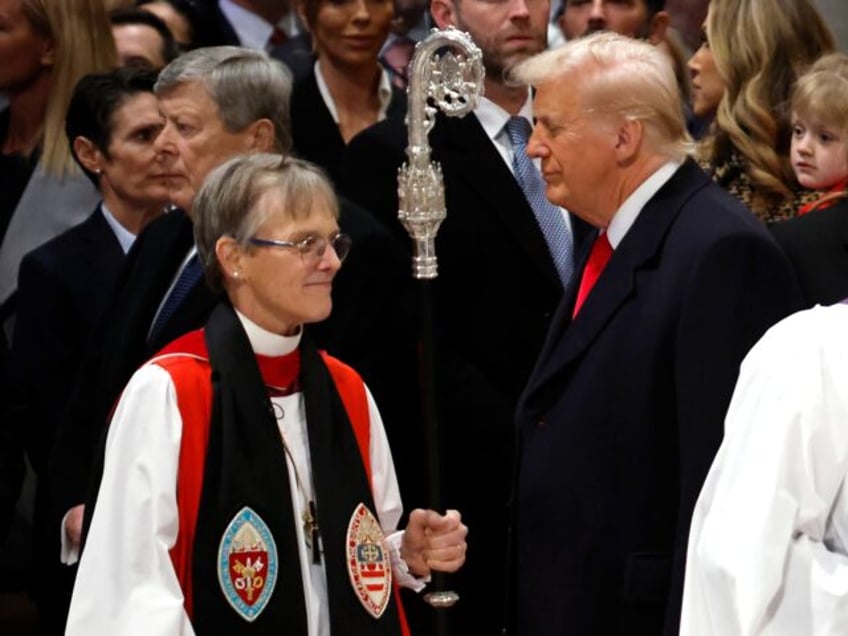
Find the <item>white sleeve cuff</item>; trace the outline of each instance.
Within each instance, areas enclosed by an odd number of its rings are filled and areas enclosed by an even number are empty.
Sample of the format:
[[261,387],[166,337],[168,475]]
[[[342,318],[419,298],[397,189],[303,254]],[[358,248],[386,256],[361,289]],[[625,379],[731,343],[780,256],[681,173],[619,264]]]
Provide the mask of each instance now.
[[65,530],[65,526],[67,518],[70,513],[69,509],[63,517],[60,524],[60,541],[61,545],[60,554],[60,562],[68,566],[76,564],[79,559],[79,546],[73,544],[69,539]]
[[414,575],[409,569],[407,564],[401,555],[401,547],[404,534],[404,531],[396,531],[384,538],[389,550],[394,580],[399,586],[414,590],[416,592],[423,590],[430,581],[430,576],[420,578]]

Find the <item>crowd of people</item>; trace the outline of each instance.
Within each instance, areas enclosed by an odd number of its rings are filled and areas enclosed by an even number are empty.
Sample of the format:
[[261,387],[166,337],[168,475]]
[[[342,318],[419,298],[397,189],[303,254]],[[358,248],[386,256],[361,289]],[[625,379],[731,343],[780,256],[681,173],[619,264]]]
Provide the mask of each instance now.
[[[848,627],[844,477],[848,473],[844,341],[848,287],[848,61],[812,0],[705,0],[701,45],[689,55],[662,0],[400,0],[0,0],[0,90],[7,99],[0,116],[0,551],[30,550],[11,591],[25,590],[35,603],[31,619],[0,619],[0,632],[53,635],[299,634],[672,635],[842,634]],[[484,90],[470,114],[458,119],[436,112],[428,143],[443,175],[446,216],[435,243],[439,264],[425,318],[411,270],[412,245],[398,217],[398,170],[407,159],[408,61],[430,26],[465,30],[482,51]],[[423,414],[435,408],[442,496],[433,499]],[[436,610],[422,599],[445,578],[461,601]],[[432,391],[422,391],[423,356],[432,360]],[[422,320],[432,320],[433,341],[422,342]]]

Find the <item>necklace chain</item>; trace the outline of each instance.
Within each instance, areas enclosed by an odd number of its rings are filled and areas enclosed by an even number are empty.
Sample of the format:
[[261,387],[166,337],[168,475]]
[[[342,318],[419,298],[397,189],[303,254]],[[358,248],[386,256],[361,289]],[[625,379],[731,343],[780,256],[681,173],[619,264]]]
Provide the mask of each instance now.
[[[307,547],[311,550],[313,563],[318,565],[321,561],[321,552],[319,544],[319,526],[314,499],[308,494],[288,442],[283,427],[279,427],[284,450],[293,468],[297,489],[303,500],[304,507],[302,516],[304,536]],[[269,389],[286,392],[287,387],[279,387],[268,385]],[[285,416],[284,410],[282,414],[277,420],[282,421]]]

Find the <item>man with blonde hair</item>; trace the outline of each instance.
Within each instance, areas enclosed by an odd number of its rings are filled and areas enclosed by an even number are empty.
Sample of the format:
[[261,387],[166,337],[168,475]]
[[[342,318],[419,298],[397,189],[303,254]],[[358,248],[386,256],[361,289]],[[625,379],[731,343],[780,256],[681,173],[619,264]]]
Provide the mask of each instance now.
[[540,158],[549,198],[597,228],[593,244],[579,256],[574,284],[567,288],[539,358],[517,409],[520,453],[516,493],[515,631],[523,636],[566,634],[676,634],[690,514],[722,434],[722,422],[742,358],[766,328],[799,306],[797,286],[786,258],[757,221],[688,158],[690,147],[673,72],[665,55],[650,44],[614,34],[591,35],[528,60],[514,71],[518,80],[536,87],[534,111],[537,123],[528,144],[528,155]]

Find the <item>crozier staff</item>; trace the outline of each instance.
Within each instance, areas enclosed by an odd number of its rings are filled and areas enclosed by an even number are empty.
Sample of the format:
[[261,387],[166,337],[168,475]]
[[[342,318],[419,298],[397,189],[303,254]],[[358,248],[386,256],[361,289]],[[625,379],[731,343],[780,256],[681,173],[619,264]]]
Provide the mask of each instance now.
[[350,248],[350,240],[338,231],[338,203],[326,178],[310,164],[278,155],[261,154],[231,160],[212,173],[195,200],[195,239],[208,282],[228,295],[202,329],[180,337],[135,373],[124,392],[110,426],[102,481],[75,587],[67,634],[121,634],[142,624],[146,634],[309,634],[408,634],[392,585],[420,588],[430,570],[455,571],[464,563],[466,530],[457,512],[412,511],[406,531],[394,532],[402,508],[389,446],[372,396],[354,370],[314,348],[302,326],[328,317],[333,278]]

